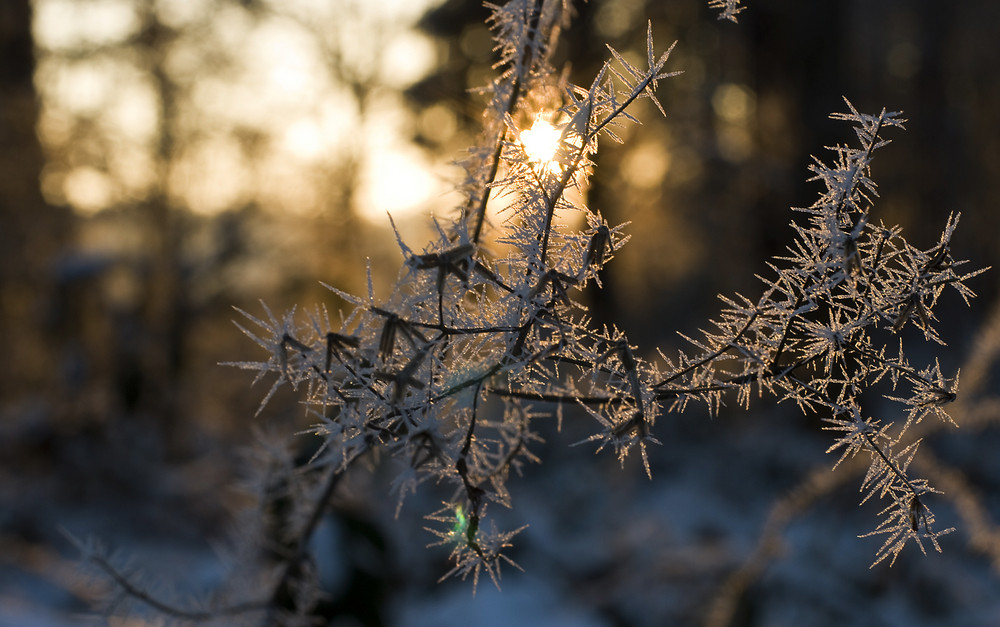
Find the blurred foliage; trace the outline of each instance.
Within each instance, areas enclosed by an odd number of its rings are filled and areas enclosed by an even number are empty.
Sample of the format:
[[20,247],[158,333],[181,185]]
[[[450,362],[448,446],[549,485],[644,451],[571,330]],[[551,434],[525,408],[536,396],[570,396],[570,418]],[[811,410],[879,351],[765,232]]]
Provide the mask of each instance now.
[[[5,113],[21,116],[7,122],[4,210],[4,255],[31,262],[30,273],[4,263],[4,331],[20,347],[2,381],[10,390],[4,400],[36,406],[51,430],[138,422],[157,433],[165,455],[183,457],[197,450],[201,429],[221,435],[242,424],[253,409],[239,377],[215,364],[241,355],[242,338],[231,324],[232,306],[251,308],[262,297],[281,307],[337,300],[318,286],[321,279],[357,291],[365,289],[364,256],[373,256],[375,277],[394,275],[398,256],[383,227],[358,217],[370,198],[375,144],[400,131],[385,128],[398,90],[419,68],[385,69],[400,53],[388,43],[406,27],[398,15],[380,32],[382,16],[353,1],[339,4],[221,1],[190,2],[42,0],[15,4],[20,22],[5,29],[7,81]],[[366,31],[386,40],[359,47],[357,37]]]

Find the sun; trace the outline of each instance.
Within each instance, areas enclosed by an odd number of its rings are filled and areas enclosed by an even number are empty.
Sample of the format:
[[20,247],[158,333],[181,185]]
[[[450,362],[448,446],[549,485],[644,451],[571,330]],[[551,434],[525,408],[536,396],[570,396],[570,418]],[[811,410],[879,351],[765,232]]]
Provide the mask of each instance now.
[[556,157],[561,141],[562,132],[540,116],[535,119],[531,128],[521,132],[519,138],[525,153],[531,163],[541,165],[549,171],[558,171],[560,167]]

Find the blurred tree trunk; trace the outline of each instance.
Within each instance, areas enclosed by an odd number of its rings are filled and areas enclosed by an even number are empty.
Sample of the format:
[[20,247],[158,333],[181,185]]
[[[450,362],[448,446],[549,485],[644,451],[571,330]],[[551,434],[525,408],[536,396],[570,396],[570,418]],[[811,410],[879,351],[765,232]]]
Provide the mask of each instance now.
[[45,319],[48,288],[51,284],[54,257],[63,249],[69,237],[72,217],[69,212],[47,205],[41,194],[40,179],[45,160],[36,134],[36,125],[39,107],[33,80],[35,60],[31,26],[32,10],[30,0],[6,0],[0,4],[0,284],[0,342],[4,355],[0,362],[0,395],[6,400],[16,399],[27,391],[37,391],[48,382],[53,382],[56,368],[52,347],[41,322]]
[[176,130],[179,114],[178,101],[184,88],[167,72],[166,57],[178,33],[160,21],[154,1],[143,0],[137,4],[143,26],[135,38],[126,42],[123,51],[130,49],[143,57],[156,93],[158,126],[153,144],[156,181],[148,196],[131,209],[139,222],[146,253],[133,270],[141,277],[141,289],[134,307],[121,312],[116,323],[113,386],[123,418],[155,435],[160,448],[156,453],[170,457],[185,456],[188,452],[191,421],[184,410],[183,370],[187,364],[193,313],[189,297],[190,277],[183,260],[183,246],[189,224],[187,208],[171,197],[169,180],[179,143]]
[[189,317],[181,256],[183,233],[183,209],[172,205],[168,192],[171,164],[175,156],[175,125],[177,121],[177,97],[179,88],[166,71],[165,58],[174,33],[159,21],[152,2],[143,3],[145,28],[140,35],[141,48],[149,59],[148,63],[159,101],[158,115],[159,125],[156,147],[157,187],[142,207],[151,258],[149,279],[146,284],[147,292],[144,299],[144,312],[151,339],[145,358],[145,388],[144,409],[152,414],[167,441],[176,446],[176,429],[183,428],[175,422],[179,379],[184,362]]

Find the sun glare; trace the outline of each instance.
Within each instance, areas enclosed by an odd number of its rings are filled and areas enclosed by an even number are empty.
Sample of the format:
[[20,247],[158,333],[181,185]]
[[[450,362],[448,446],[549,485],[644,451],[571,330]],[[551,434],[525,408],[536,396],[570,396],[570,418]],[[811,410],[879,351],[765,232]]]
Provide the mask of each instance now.
[[561,132],[542,117],[537,117],[531,128],[520,133],[520,141],[531,163],[544,164],[550,171],[559,169],[556,157],[561,137]]

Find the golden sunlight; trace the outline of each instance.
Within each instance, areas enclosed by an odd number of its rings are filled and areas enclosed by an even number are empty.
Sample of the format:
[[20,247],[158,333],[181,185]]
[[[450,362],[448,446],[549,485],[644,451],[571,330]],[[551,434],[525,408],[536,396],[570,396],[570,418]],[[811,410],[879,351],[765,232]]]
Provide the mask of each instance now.
[[[336,185],[357,191],[348,209],[385,225],[385,213],[422,212],[438,201],[449,178],[411,140],[415,118],[401,92],[432,69],[436,56],[435,43],[415,26],[428,7],[440,0],[294,0],[267,0],[257,10],[212,0],[34,0],[33,34],[40,48],[36,82],[43,106],[37,127],[51,160],[42,184],[49,202],[68,204],[85,215],[142,202],[158,188],[178,206],[207,216],[255,203],[265,209],[309,215],[327,210]],[[146,21],[163,23],[172,36],[149,42],[136,37]],[[359,180],[344,181],[339,177],[350,170]],[[156,152],[169,145],[171,154]]]
[[530,162],[538,164],[545,164],[545,169],[554,172],[560,169],[556,157],[561,138],[561,131],[540,116],[538,116],[530,129],[522,131],[520,135],[520,141]]

